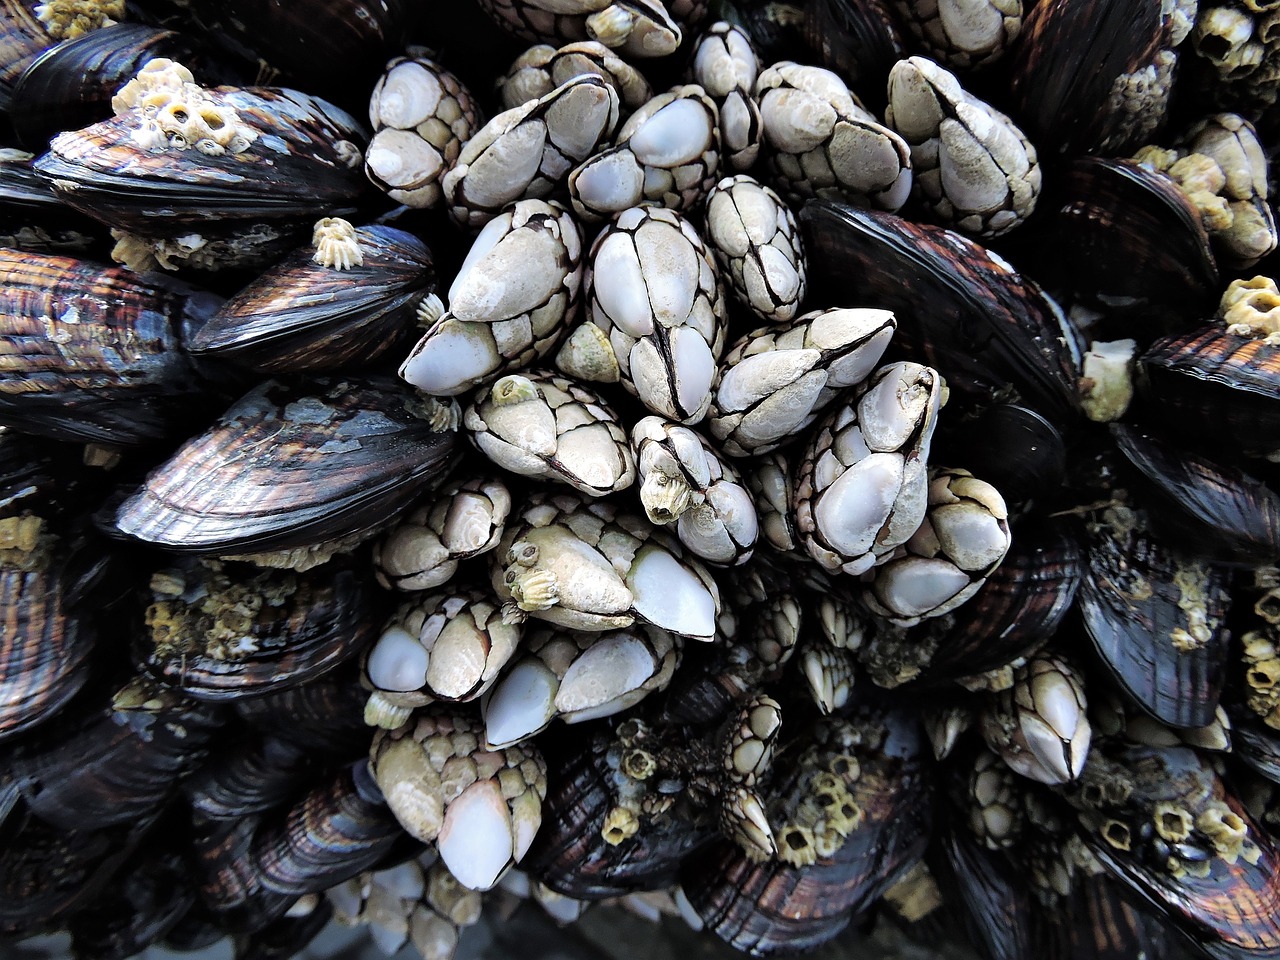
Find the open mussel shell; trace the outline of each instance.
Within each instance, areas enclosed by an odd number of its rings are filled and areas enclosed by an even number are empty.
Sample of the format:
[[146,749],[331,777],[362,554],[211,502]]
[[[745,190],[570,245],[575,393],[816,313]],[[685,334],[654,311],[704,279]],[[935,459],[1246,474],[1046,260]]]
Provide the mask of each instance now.
[[1037,257],[1037,276],[1052,289],[1068,291],[1088,303],[1109,312],[1149,316],[1161,333],[1213,314],[1220,291],[1218,270],[1201,217],[1185,194],[1170,178],[1125,160],[1083,156],[1070,163],[1040,206],[1047,212],[1042,220],[1044,253]]
[[288,88],[221,88],[209,91],[213,105],[233,108],[241,121],[259,134],[244,151],[211,155],[195,149],[149,151],[136,140],[149,120],[137,109],[56,137],[35,166],[67,204],[114,228],[148,238],[171,238],[195,233],[216,238],[257,226],[260,232],[288,231],[335,212],[349,210],[367,188],[358,145],[367,139],[356,119],[324,100]]
[[272,380],[250,391],[205,432],[189,441],[148,477],[142,488],[118,508],[117,527],[126,534],[173,551],[200,554],[260,552],[306,546],[363,532],[387,520],[443,478],[451,464],[456,433],[437,429],[416,413],[430,414],[430,401],[419,398],[410,388],[387,377],[288,386]]
[[329,370],[367,364],[406,342],[415,332],[412,315],[417,303],[435,288],[431,254],[424,243],[409,233],[391,227],[375,225],[355,230],[363,263],[343,271],[315,263],[311,246],[296,250],[227,302],[192,339],[191,352],[227,359],[262,372],[295,372]]
[[136,631],[134,653],[143,668],[163,683],[202,701],[234,700],[297,686],[334,668],[372,641],[378,617],[364,580],[338,560],[302,573],[229,565],[219,572],[188,571],[185,595],[159,598],[147,609],[147,631]]
[[1118,685],[1146,712],[1171,727],[1204,727],[1213,722],[1225,679],[1230,633],[1225,623],[1230,604],[1229,576],[1223,568],[1150,535],[1141,514],[1126,511],[1110,514],[1088,525],[1085,573],[1079,593],[1079,606],[1086,632]]
[[19,143],[32,151],[42,151],[54,135],[67,130],[76,130],[112,116],[111,98],[152,58],[176,59],[205,76],[206,58],[201,57],[195,41],[174,31],[135,23],[117,23],[54,46],[44,52],[25,69],[16,85],[8,116]]
[[1233,559],[1273,561],[1280,557],[1280,497],[1263,482],[1239,469],[1181,448],[1139,428],[1119,423],[1110,426],[1119,451],[1163,494],[1176,520],[1191,520],[1198,553],[1208,553],[1204,540],[1215,541],[1227,548]]
[[1207,439],[1226,442],[1264,455],[1280,448],[1280,347],[1269,344],[1264,338],[1252,338],[1228,332],[1221,324],[1210,324],[1195,330],[1174,334],[1155,341],[1140,358],[1152,403],[1183,428]]
[[222,301],[170,278],[145,277],[85,260],[0,249],[0,424],[55,439],[127,445],[162,439],[219,403],[219,391],[184,352],[183,343]]
[[[856,721],[867,735],[850,751],[857,764],[842,763],[835,754],[820,759],[843,770],[847,793],[862,814],[836,851],[802,867],[777,859],[754,863],[735,845],[723,840],[687,861],[681,877],[682,890],[706,927],[735,948],[759,957],[800,951],[829,941],[909,870],[923,856],[931,827],[931,787],[921,753],[922,746],[914,718],[899,711],[887,712],[873,707],[865,709]],[[792,762],[768,795],[782,798],[782,810],[788,814],[806,801],[808,779],[800,765]],[[825,718],[817,723],[836,729],[850,720]],[[773,802],[768,801],[771,824],[778,835]],[[778,839],[780,844],[788,843],[785,827]]]
[[988,401],[1013,387],[1022,403],[1044,415],[1054,424],[1069,423],[1076,418],[1080,355],[1078,336],[1054,303],[1033,283],[1021,276],[1003,259],[960,234],[934,226],[915,224],[891,214],[860,209],[829,201],[808,201],[800,215],[814,296],[847,307],[851,289],[862,301],[893,310],[899,322],[894,342],[912,359],[944,371],[950,389]]
[[608,726],[596,725],[590,730],[567,732],[548,752],[547,790],[542,824],[520,867],[556,892],[577,899],[595,899],[672,886],[683,861],[717,836],[712,822],[697,823],[673,810],[647,821],[637,833],[614,845],[602,836],[607,816],[616,803],[616,771],[610,768],[608,754],[615,741]]

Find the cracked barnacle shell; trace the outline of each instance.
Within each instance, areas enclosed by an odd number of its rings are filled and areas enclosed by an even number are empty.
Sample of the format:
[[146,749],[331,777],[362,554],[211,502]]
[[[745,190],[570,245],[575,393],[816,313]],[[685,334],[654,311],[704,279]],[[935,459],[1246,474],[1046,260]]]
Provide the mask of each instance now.
[[124,233],[116,255],[139,267],[185,259],[204,268],[257,262],[292,245],[293,234],[319,217],[355,204],[365,187],[357,145],[365,136],[356,120],[329,103],[296,91],[276,88],[200,88],[182,66],[154,60],[113,101],[118,115],[80,130],[59,134],[35,166],[67,204]]
[[838,74],[850,88],[859,90],[868,108],[879,114],[885,108],[884,83],[893,64],[907,55],[905,34],[888,0],[815,0],[806,6],[802,25],[806,45],[822,66]]
[[295,250],[223,305],[199,331],[190,344],[192,353],[231,360],[260,372],[310,372],[367,365],[386,352],[400,348],[412,330],[411,315],[421,299],[431,293],[435,281],[431,254],[425,243],[407,232],[380,225],[352,229],[344,220],[349,235],[345,240],[331,239],[317,223],[317,244]]
[[0,284],[4,290],[0,313],[0,422],[28,432],[65,440],[131,445],[163,439],[218,401],[221,391],[209,391],[216,367],[194,364],[184,349],[222,300],[164,277],[139,278],[121,269],[64,257],[0,249]]
[[453,708],[428,707],[415,712],[409,721],[394,731],[379,731],[370,749],[370,767],[387,803],[407,833],[425,842],[435,842],[444,863],[463,886],[477,890],[488,890],[511,863],[520,861],[528,850],[542,821],[542,802],[547,792],[546,765],[536,747],[527,744],[492,750],[483,745],[483,729],[478,720]]
[[496,115],[470,139],[441,183],[451,218],[460,225],[475,229],[493,219],[508,204],[523,199],[540,199],[551,195],[566,179],[575,165],[594,154],[612,137],[619,120],[619,97],[613,86],[596,74],[577,75],[537,100]]
[[1007,116],[962,89],[956,77],[926,58],[914,57],[896,63],[889,75],[889,106],[884,118],[910,145],[914,173],[912,191],[936,219],[969,234],[986,237],[1002,235],[1018,226],[1033,213],[1040,193],[1042,179],[1035,148]]
[[519,742],[542,730],[557,716],[568,725],[613,715],[634,706],[650,694],[665,689],[678,665],[683,644],[681,638],[650,624],[635,624],[621,630],[591,633],[552,628],[534,630],[522,643],[523,656],[508,668],[482,702],[487,744],[500,747]]
[[587,157],[569,174],[567,182],[573,209],[584,221],[596,221],[612,217],[639,204],[655,204],[687,213],[703,200],[717,179],[721,144],[717,107],[700,85],[688,83],[656,96],[634,112],[621,127],[613,146]]
[[793,507],[801,544],[826,570],[861,575],[911,537],[925,517],[928,497],[927,460],[944,388],[936,370],[906,361],[881,367],[868,381],[858,400],[839,406],[820,421],[804,451],[797,474]]
[[727,325],[716,263],[690,222],[675,211],[652,207],[634,207],[622,213],[599,234],[590,251],[586,290],[588,319],[608,338],[624,386],[652,412],[688,426],[702,420],[710,406],[717,361],[722,351]]
[[522,369],[554,350],[578,316],[583,272],[583,232],[573,216],[558,203],[533,199],[517,201],[487,223],[475,239],[448,292],[449,306],[414,347],[399,369],[401,377],[432,396],[455,396]]
[[262,570],[254,567],[188,561],[181,566],[157,571],[151,578],[152,601],[146,610],[146,629],[137,633],[133,653],[142,667],[158,679],[198,699],[215,701],[235,699],[300,684],[324,673],[358,652],[373,636],[371,596],[352,569],[335,562],[304,573],[285,570]]
[[697,559],[687,555],[678,543],[640,517],[618,513],[614,505],[572,495],[531,497],[492,555],[490,582],[507,605],[508,616],[519,618],[530,615],[570,629],[597,631],[627,627],[638,619],[683,636],[708,641],[714,637],[721,598],[715,581]]
[[532,0],[481,0],[480,7],[504,30],[528,42],[556,44],[590,39],[631,58],[661,57],[675,52],[682,40],[682,32],[660,0]]
[[980,726],[986,742],[1015,772],[1046,784],[1066,783],[1079,777],[1089,752],[1093,730],[1085,713],[1086,704],[1083,682],[1078,671],[1058,656],[1039,655],[1015,670],[1012,687],[990,698],[981,715]]
[[990,400],[997,396],[1007,400],[1011,386],[1021,402],[1049,418],[1053,424],[1070,423],[1076,415],[1081,347],[1078,334],[1054,302],[1033,282],[1021,275],[1003,257],[950,230],[913,223],[892,215],[825,201],[812,201],[799,214],[809,260],[809,281],[819,302],[846,302],[850,283],[869,301],[894,312],[898,321],[895,342],[907,355],[945,372],[949,389]]
[[695,42],[690,61],[689,73],[693,81],[703,87],[716,104],[725,161],[734,170],[745,171],[753,165],[759,153],[763,131],[759,107],[754,95],[755,83],[761,67],[760,59],[748,33],[742,27],[719,20],[701,33]]
[[1061,792],[1076,811],[1081,835],[1100,864],[1139,900],[1160,913],[1171,927],[1215,957],[1266,956],[1280,952],[1280,857],[1268,832],[1258,826],[1200,753],[1185,747],[1138,745],[1115,742],[1094,750],[1077,786]]
[[869,308],[833,309],[810,312],[790,322],[752,330],[729,348],[719,367],[719,380],[708,415],[708,426],[726,454],[742,457],[768,452],[803,433],[842,392],[865,381],[880,360],[896,328],[896,318],[888,311]]
[[118,509],[116,523],[123,533],[178,552],[201,554],[255,553],[312,546],[323,541],[366,534],[444,478],[457,434],[434,426],[428,418],[439,414],[441,405],[418,398],[389,378],[368,378],[287,386],[271,380],[249,392],[205,432],[189,441],[149,476],[143,486]]
[[456,161],[463,146],[482,125],[482,115],[470,93],[454,74],[422,55],[397,57],[388,62],[370,97],[369,114],[374,133],[365,152],[365,171],[370,180],[394,200],[415,207],[437,206],[442,195],[439,181]]
[[1023,25],[1023,0],[954,0],[944,3],[932,3],[927,0],[894,0],[893,5],[912,34],[922,45],[929,56],[951,69],[976,70],[986,67],[998,60],[1011,48]]
[[558,48],[543,43],[533,46],[514,61],[504,77],[497,82],[504,109],[512,109],[544,96],[573,77],[586,74],[598,75],[611,85],[619,95],[621,112],[629,114],[653,97],[653,89],[643,74],[608,47],[594,40],[569,43]]
[[463,423],[476,447],[499,466],[522,475],[562,482],[587,495],[601,497],[627,488],[635,481],[636,469],[631,447],[616,414],[592,391],[548,372],[529,371],[527,376],[514,374],[501,378],[491,389],[483,388],[464,412]]

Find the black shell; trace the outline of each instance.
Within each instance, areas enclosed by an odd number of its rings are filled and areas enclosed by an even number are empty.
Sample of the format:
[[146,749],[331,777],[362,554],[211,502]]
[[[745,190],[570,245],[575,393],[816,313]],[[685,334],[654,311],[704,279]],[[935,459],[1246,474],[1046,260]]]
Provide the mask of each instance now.
[[1184,192],[1169,178],[1128,161],[1082,156],[1063,171],[1045,205],[1046,248],[1038,261],[1037,276],[1054,290],[1063,289],[1110,314],[1142,314],[1162,333],[1211,315],[1220,293],[1219,273],[1201,217]]
[[1150,395],[1167,420],[1213,441],[1223,441],[1259,453],[1268,453],[1280,447],[1280,348],[1266,343],[1264,339],[1229,333],[1221,324],[1211,324],[1189,332],[1175,334],[1155,341],[1140,358]]
[[352,379],[291,388],[272,380],[249,392],[207,431],[184,445],[171,459],[151,473],[143,487],[119,508],[116,524],[123,533],[175,551],[206,554],[256,552],[311,545],[366,530],[389,519],[427,489],[444,480],[457,434],[436,429],[415,414],[424,404],[408,387],[384,377],[359,381]]
[[[873,736],[854,750],[861,771],[848,788],[863,813],[861,821],[832,856],[820,857],[810,866],[798,867],[777,859],[754,864],[734,845],[724,840],[687,861],[681,877],[682,888],[704,925],[736,949],[761,957],[800,951],[831,940],[919,860],[926,847],[931,826],[931,788],[923,762],[920,739],[913,720],[900,712],[888,713],[872,710],[863,722],[884,724],[883,742],[876,746]],[[769,794],[799,803],[804,794],[790,795],[802,782],[801,772],[793,763]],[[846,720],[825,718],[817,723],[835,728]]]
[[233,819],[269,810],[294,798],[301,787],[315,779],[321,763],[315,755],[282,738],[265,737],[232,739],[207,763],[183,784],[183,791],[193,811],[211,820]]
[[1060,152],[1076,154],[1095,152],[1122,154],[1150,141],[1151,130],[1163,119],[1168,96],[1142,104],[1137,117],[1125,109],[1133,102],[1115,94],[1123,76],[1145,70],[1169,43],[1160,0],[1041,0],[1028,13],[1012,57],[1012,112],[1044,158]]
[[813,0],[804,7],[804,34],[820,65],[837,73],[850,89],[855,91],[868,109],[878,116],[882,115],[887,104],[887,79],[894,63],[909,56],[902,29],[886,0]]
[[808,201],[800,214],[810,275],[816,298],[848,307],[852,289],[860,302],[895,311],[898,322],[894,343],[912,359],[943,371],[950,389],[989,401],[1015,387],[1022,403],[1045,415],[1055,425],[1069,424],[1076,417],[1080,356],[1079,337],[1053,302],[1035,284],[1018,274],[1006,261],[960,234],[938,227],[912,223],[891,214],[864,210],[828,201]]
[[237,819],[217,821],[196,820],[192,831],[193,871],[202,903],[224,930],[239,934],[259,930],[283,916],[296,901],[297,897],[269,889],[262,883],[261,872],[249,853],[261,820],[260,816],[249,815]]
[[55,138],[35,166],[69,205],[106,224],[148,238],[173,238],[197,232],[205,236],[228,236],[260,224],[286,231],[338,210],[348,210],[366,188],[357,143],[364,143],[364,133],[355,119],[325,101],[290,89],[223,87],[211,93],[218,104],[231,107],[260,134],[244,152],[210,156],[196,149],[147,151],[132,139],[146,121],[136,109]]
[[[1212,723],[1225,679],[1230,633],[1224,622],[1230,604],[1229,577],[1220,567],[1150,536],[1140,515],[1134,524],[1098,522],[1090,525],[1084,579],[1079,592],[1079,605],[1084,625],[1100,657],[1122,689],[1147,712],[1165,724],[1176,727],[1201,727]],[[1190,620],[1192,608],[1203,612],[1205,637],[1193,636],[1201,630]],[[1186,598],[1191,605],[1179,605]]]
[[206,80],[205,61],[196,42],[176,32],[136,23],[116,23],[53,46],[31,62],[16,83],[9,118],[20,144],[33,151],[43,151],[51,137],[63,131],[78,129],[112,116],[111,99],[152,58],[167,58],[179,61]]
[[62,830],[75,830],[89,823],[99,828],[140,822],[158,811],[175,792],[179,781],[203,760],[206,748],[222,721],[211,708],[143,682],[132,683],[109,700],[105,707],[98,705],[74,722],[61,722],[40,739],[24,743],[8,767],[22,788],[28,810]]
[[191,340],[191,352],[224,358],[260,371],[277,372],[321,371],[365,365],[391,350],[406,346],[415,333],[413,309],[435,287],[431,255],[426,245],[411,234],[390,227],[374,225],[356,230],[364,263],[345,271],[315,264],[311,246],[296,250],[224,304]]
[[264,820],[254,838],[250,853],[263,886],[284,894],[319,893],[379,864],[405,834],[367,772],[367,761],[363,759],[315,789],[285,811]]
[[[136,630],[134,652],[140,666],[162,682],[202,701],[233,700],[298,685],[330,671],[374,639],[377,620],[366,581],[337,560],[305,573],[259,569],[238,564],[214,575],[193,565],[186,569],[187,596],[161,599],[151,605],[147,615],[149,630]],[[261,605],[251,617],[245,617],[241,606],[255,598]],[[226,643],[226,629],[238,634],[233,644]]]
[[181,349],[187,336],[219,306],[221,299],[167,278],[143,278],[122,269],[70,258],[0,249],[0,424],[57,439],[115,444],[138,444],[162,438],[220,404],[220,395]]

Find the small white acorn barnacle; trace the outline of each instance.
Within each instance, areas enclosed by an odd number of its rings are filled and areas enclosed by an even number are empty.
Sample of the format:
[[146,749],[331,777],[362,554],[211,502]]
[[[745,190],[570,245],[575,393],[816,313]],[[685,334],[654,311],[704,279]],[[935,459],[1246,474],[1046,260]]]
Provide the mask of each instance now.
[[145,120],[132,134],[133,141],[144,149],[154,152],[168,148],[182,150],[194,147],[209,156],[244,153],[258,136],[257,131],[243,121],[235,109],[221,101],[220,97],[195,83],[191,71],[180,63],[162,58],[150,60],[112,99],[112,109],[117,116],[133,111]]
[[363,265],[364,258],[359,245],[359,238],[355,227],[345,219],[328,217],[320,220],[314,225],[312,241],[315,251],[312,261],[322,266],[342,271]]

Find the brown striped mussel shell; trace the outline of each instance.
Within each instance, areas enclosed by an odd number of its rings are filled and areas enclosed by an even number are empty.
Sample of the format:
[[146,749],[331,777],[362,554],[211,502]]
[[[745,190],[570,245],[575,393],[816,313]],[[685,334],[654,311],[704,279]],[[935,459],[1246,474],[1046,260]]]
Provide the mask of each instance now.
[[0,423],[55,439],[128,445],[155,441],[184,428],[218,402],[219,391],[182,350],[187,338],[219,305],[222,299],[168,279],[152,277],[145,279],[122,269],[77,259],[0,249]]
[[148,477],[142,488],[121,506],[116,517],[119,529],[130,536],[174,551],[197,554],[235,554],[303,547],[364,532],[386,521],[443,478],[451,464],[456,433],[425,420],[438,405],[388,378],[350,379],[291,386],[270,380],[242,397],[208,430],[189,441]]
[[264,372],[305,372],[364,366],[390,351],[407,346],[414,334],[413,313],[418,303],[434,289],[432,258],[426,244],[413,235],[391,227],[376,225],[355,230],[363,263],[343,271],[315,263],[311,246],[296,250],[223,305],[192,339],[192,353],[223,358]]

